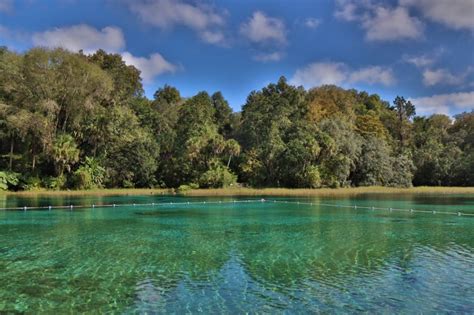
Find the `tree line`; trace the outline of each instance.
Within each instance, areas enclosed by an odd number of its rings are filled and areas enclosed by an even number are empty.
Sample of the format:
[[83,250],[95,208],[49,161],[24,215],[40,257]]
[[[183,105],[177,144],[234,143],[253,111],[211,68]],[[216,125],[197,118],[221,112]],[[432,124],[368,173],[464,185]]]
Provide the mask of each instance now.
[[158,89],[152,99],[145,98],[139,70],[126,64],[121,56],[100,50],[90,55],[58,49],[35,48],[20,54],[3,47],[0,51],[0,189],[88,189],[104,187],[225,187],[239,184],[257,187],[302,187],[311,188],[380,185],[384,186],[441,185],[474,186],[474,112],[461,113],[452,119],[446,115],[416,116],[415,105],[399,96],[390,104],[375,94],[329,85],[308,89],[290,85],[283,76],[279,80],[249,94],[241,112],[233,112],[222,93],[216,92],[211,95],[204,91],[188,98],[183,98],[177,88],[166,85]]

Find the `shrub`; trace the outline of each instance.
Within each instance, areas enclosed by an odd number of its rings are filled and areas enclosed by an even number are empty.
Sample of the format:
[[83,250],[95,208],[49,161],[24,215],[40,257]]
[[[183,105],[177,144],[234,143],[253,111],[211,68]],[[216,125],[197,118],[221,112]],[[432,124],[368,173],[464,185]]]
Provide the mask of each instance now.
[[[47,177],[44,182],[44,186],[48,189],[55,190],[59,190],[65,187],[66,183],[66,178],[63,174],[62,176],[54,177]],[[29,189],[33,189],[35,188],[31,188]]]
[[33,190],[40,189],[43,185],[41,184],[43,184],[40,178],[36,176],[30,176],[23,180],[22,186],[21,188],[25,190]]
[[203,174],[201,176],[199,180],[199,186],[206,188],[218,188],[227,187],[232,185],[236,183],[237,177],[236,175],[229,171],[227,167],[218,164],[213,166]]
[[100,165],[98,160],[90,157],[86,157],[84,163],[74,172],[73,183],[73,187],[80,189],[90,189],[99,188],[103,187],[103,183],[105,179],[106,174],[106,170]]
[[14,190],[18,188],[20,181],[20,176],[22,176],[18,173],[11,172],[5,171],[0,171],[0,190]]

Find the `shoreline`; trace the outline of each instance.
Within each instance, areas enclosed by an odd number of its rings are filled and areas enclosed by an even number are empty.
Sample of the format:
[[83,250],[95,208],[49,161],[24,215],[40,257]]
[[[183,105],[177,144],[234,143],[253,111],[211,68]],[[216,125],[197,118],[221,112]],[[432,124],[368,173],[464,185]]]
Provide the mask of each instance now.
[[436,187],[426,186],[407,188],[397,188],[375,186],[371,187],[333,188],[308,189],[274,188],[229,188],[207,189],[195,189],[180,193],[172,189],[148,189],[144,188],[132,189],[106,189],[84,190],[65,190],[55,191],[43,190],[12,192],[6,191],[0,193],[0,195],[11,196],[19,196],[23,197],[34,196],[91,196],[98,195],[102,196],[119,195],[174,195],[203,197],[234,196],[333,196],[342,196],[366,194],[470,194],[474,194],[474,187]]

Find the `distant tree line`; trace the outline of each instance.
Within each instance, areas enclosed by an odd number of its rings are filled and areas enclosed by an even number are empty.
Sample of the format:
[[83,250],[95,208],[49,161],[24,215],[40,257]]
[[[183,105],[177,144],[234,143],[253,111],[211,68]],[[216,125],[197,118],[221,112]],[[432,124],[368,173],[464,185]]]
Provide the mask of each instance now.
[[222,94],[202,92],[184,99],[176,88],[166,85],[156,91],[151,101],[144,96],[140,73],[135,67],[126,65],[119,54],[109,54],[102,50],[90,55],[57,49],[34,48],[20,55],[3,47],[0,51],[0,189],[87,189],[105,187],[222,187],[239,184],[260,187],[305,187],[309,188],[381,185],[385,186],[440,185],[474,186],[474,112],[459,114],[453,119],[444,115],[416,116],[415,106],[402,97],[397,97],[391,105],[377,95],[326,85],[308,90],[288,84],[284,77],[258,91],[251,91],[241,112],[233,112]]

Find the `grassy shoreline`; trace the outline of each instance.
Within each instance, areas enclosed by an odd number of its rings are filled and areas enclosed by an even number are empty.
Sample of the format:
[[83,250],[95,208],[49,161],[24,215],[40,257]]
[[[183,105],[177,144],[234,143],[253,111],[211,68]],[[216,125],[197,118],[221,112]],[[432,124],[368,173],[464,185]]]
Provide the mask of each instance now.
[[[277,188],[264,188],[260,189],[254,188],[231,188],[209,189],[198,189],[190,190],[182,194],[188,196],[285,196],[342,196],[347,195],[370,194],[474,194],[474,187],[430,187],[396,188],[375,186],[375,187],[342,188],[334,189],[327,188],[315,189],[299,189]],[[45,195],[51,196],[60,195],[74,196],[91,195],[99,195],[103,196],[110,195],[171,195],[176,193],[171,189],[96,189],[94,190],[72,190],[54,191],[42,190],[14,192],[0,192],[0,195],[30,196]]]

